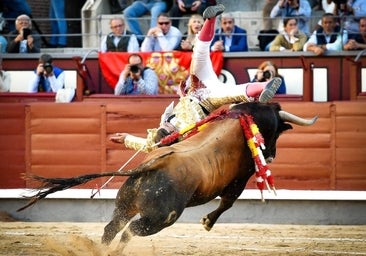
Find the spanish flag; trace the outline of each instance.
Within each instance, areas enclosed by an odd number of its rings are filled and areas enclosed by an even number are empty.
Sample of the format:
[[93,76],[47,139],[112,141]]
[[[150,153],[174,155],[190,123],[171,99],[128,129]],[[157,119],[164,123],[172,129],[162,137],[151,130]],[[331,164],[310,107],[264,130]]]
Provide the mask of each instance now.
[[[170,52],[141,52],[137,53],[144,59],[144,65],[155,70],[159,78],[160,93],[175,93],[175,88],[180,82],[185,80],[188,78],[191,61],[192,52],[176,51]],[[100,68],[105,79],[109,86],[114,89],[115,86],[124,67],[128,62],[128,58],[131,53],[123,52],[107,52],[105,53],[99,53],[99,58]],[[223,64],[223,56],[222,52],[211,52],[211,59],[214,70],[218,76],[220,74]]]

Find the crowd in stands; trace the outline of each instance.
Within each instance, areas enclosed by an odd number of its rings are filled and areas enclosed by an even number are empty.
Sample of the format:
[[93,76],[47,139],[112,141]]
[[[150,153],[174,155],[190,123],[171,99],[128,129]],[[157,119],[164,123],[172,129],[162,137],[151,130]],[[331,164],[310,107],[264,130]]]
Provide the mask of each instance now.
[[[358,50],[366,48],[366,0],[266,0],[263,9],[263,31],[276,31],[275,35],[268,39],[263,47],[264,51],[308,51],[320,56],[329,51]],[[102,38],[99,52],[128,52],[134,54],[140,52],[166,52],[175,50],[186,51],[193,51],[198,33],[202,28],[204,21],[202,14],[206,7],[216,5],[216,0],[177,0],[173,1],[163,0],[135,0],[129,6],[125,0],[118,0],[123,15],[117,15],[109,20],[110,32]],[[41,53],[41,37],[32,27],[31,11],[26,1],[14,0],[1,2],[2,16],[7,19],[8,33],[0,35],[0,45],[2,53]],[[223,12],[219,17],[209,51],[232,52],[244,52],[249,51],[246,29],[237,25],[233,14],[229,12]],[[114,94],[131,93],[137,93],[156,94],[155,84],[145,88],[143,79],[155,81],[143,65],[139,55],[131,55],[129,62],[121,73]],[[54,36],[50,37],[49,46],[54,47],[67,47],[67,25],[65,19],[65,1],[50,1],[50,17],[52,32]],[[315,28],[310,28],[310,20],[314,8],[322,9],[324,14]],[[138,18],[150,13],[150,27],[145,35],[142,31]],[[179,29],[179,23],[181,16],[190,15],[187,31],[183,32]],[[273,69],[270,73],[275,77],[279,75],[275,64],[268,63]],[[273,22],[279,16],[281,20],[280,26],[276,29]],[[35,73],[44,73],[41,61]],[[139,67],[135,73],[130,68],[135,66]],[[4,18],[0,24],[0,30],[4,27]],[[257,70],[265,71],[265,67],[261,67]],[[37,86],[30,91],[37,91]],[[262,74],[258,73],[257,78]]]

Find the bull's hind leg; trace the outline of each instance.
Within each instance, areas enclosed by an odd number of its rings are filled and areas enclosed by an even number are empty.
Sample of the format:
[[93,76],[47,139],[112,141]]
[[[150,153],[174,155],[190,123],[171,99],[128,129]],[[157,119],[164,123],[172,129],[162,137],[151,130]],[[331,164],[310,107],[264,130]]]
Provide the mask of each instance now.
[[102,243],[108,245],[109,245],[119,231],[120,232],[128,223],[138,212],[136,205],[136,196],[137,194],[135,189],[136,187],[133,179],[129,178],[121,188],[118,193],[115,203],[115,207],[112,220],[106,225],[104,229],[104,233],[102,237]]

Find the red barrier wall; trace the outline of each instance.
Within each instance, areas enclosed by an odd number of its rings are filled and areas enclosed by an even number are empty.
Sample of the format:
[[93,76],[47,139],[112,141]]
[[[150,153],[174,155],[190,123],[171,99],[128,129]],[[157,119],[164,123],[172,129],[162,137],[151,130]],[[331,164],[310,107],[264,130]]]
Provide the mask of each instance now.
[[[111,102],[79,102],[67,104],[58,104],[45,102],[19,103],[15,104],[1,103],[0,126],[1,149],[0,154],[0,175],[0,188],[20,188],[33,186],[21,180],[21,173],[30,173],[50,177],[68,177],[89,173],[116,170],[132,156],[134,152],[107,140],[110,134],[123,131],[143,136],[147,133],[145,129],[157,126],[163,109],[177,97],[125,97]],[[294,125],[294,129],[283,134],[278,141],[277,157],[270,167],[275,177],[276,187],[285,189],[366,190],[365,158],[366,130],[366,101],[332,102],[323,103],[301,102],[281,102],[282,109],[307,118],[318,115],[319,119],[313,126],[303,127]],[[84,185],[82,187],[92,188],[103,183],[107,179],[99,179]],[[115,189],[121,185],[122,180],[116,178],[106,187]],[[142,152],[128,167],[136,166],[144,156]],[[254,189],[254,179],[247,186]]]

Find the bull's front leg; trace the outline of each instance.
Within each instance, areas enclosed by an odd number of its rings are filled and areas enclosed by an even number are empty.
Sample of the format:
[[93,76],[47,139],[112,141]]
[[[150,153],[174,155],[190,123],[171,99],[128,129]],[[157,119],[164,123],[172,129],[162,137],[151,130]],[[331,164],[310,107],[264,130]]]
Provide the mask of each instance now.
[[221,197],[219,206],[217,209],[203,217],[200,222],[208,232],[209,232],[214,225],[221,214],[230,208],[231,208],[237,197],[230,197],[224,196],[222,197]]

